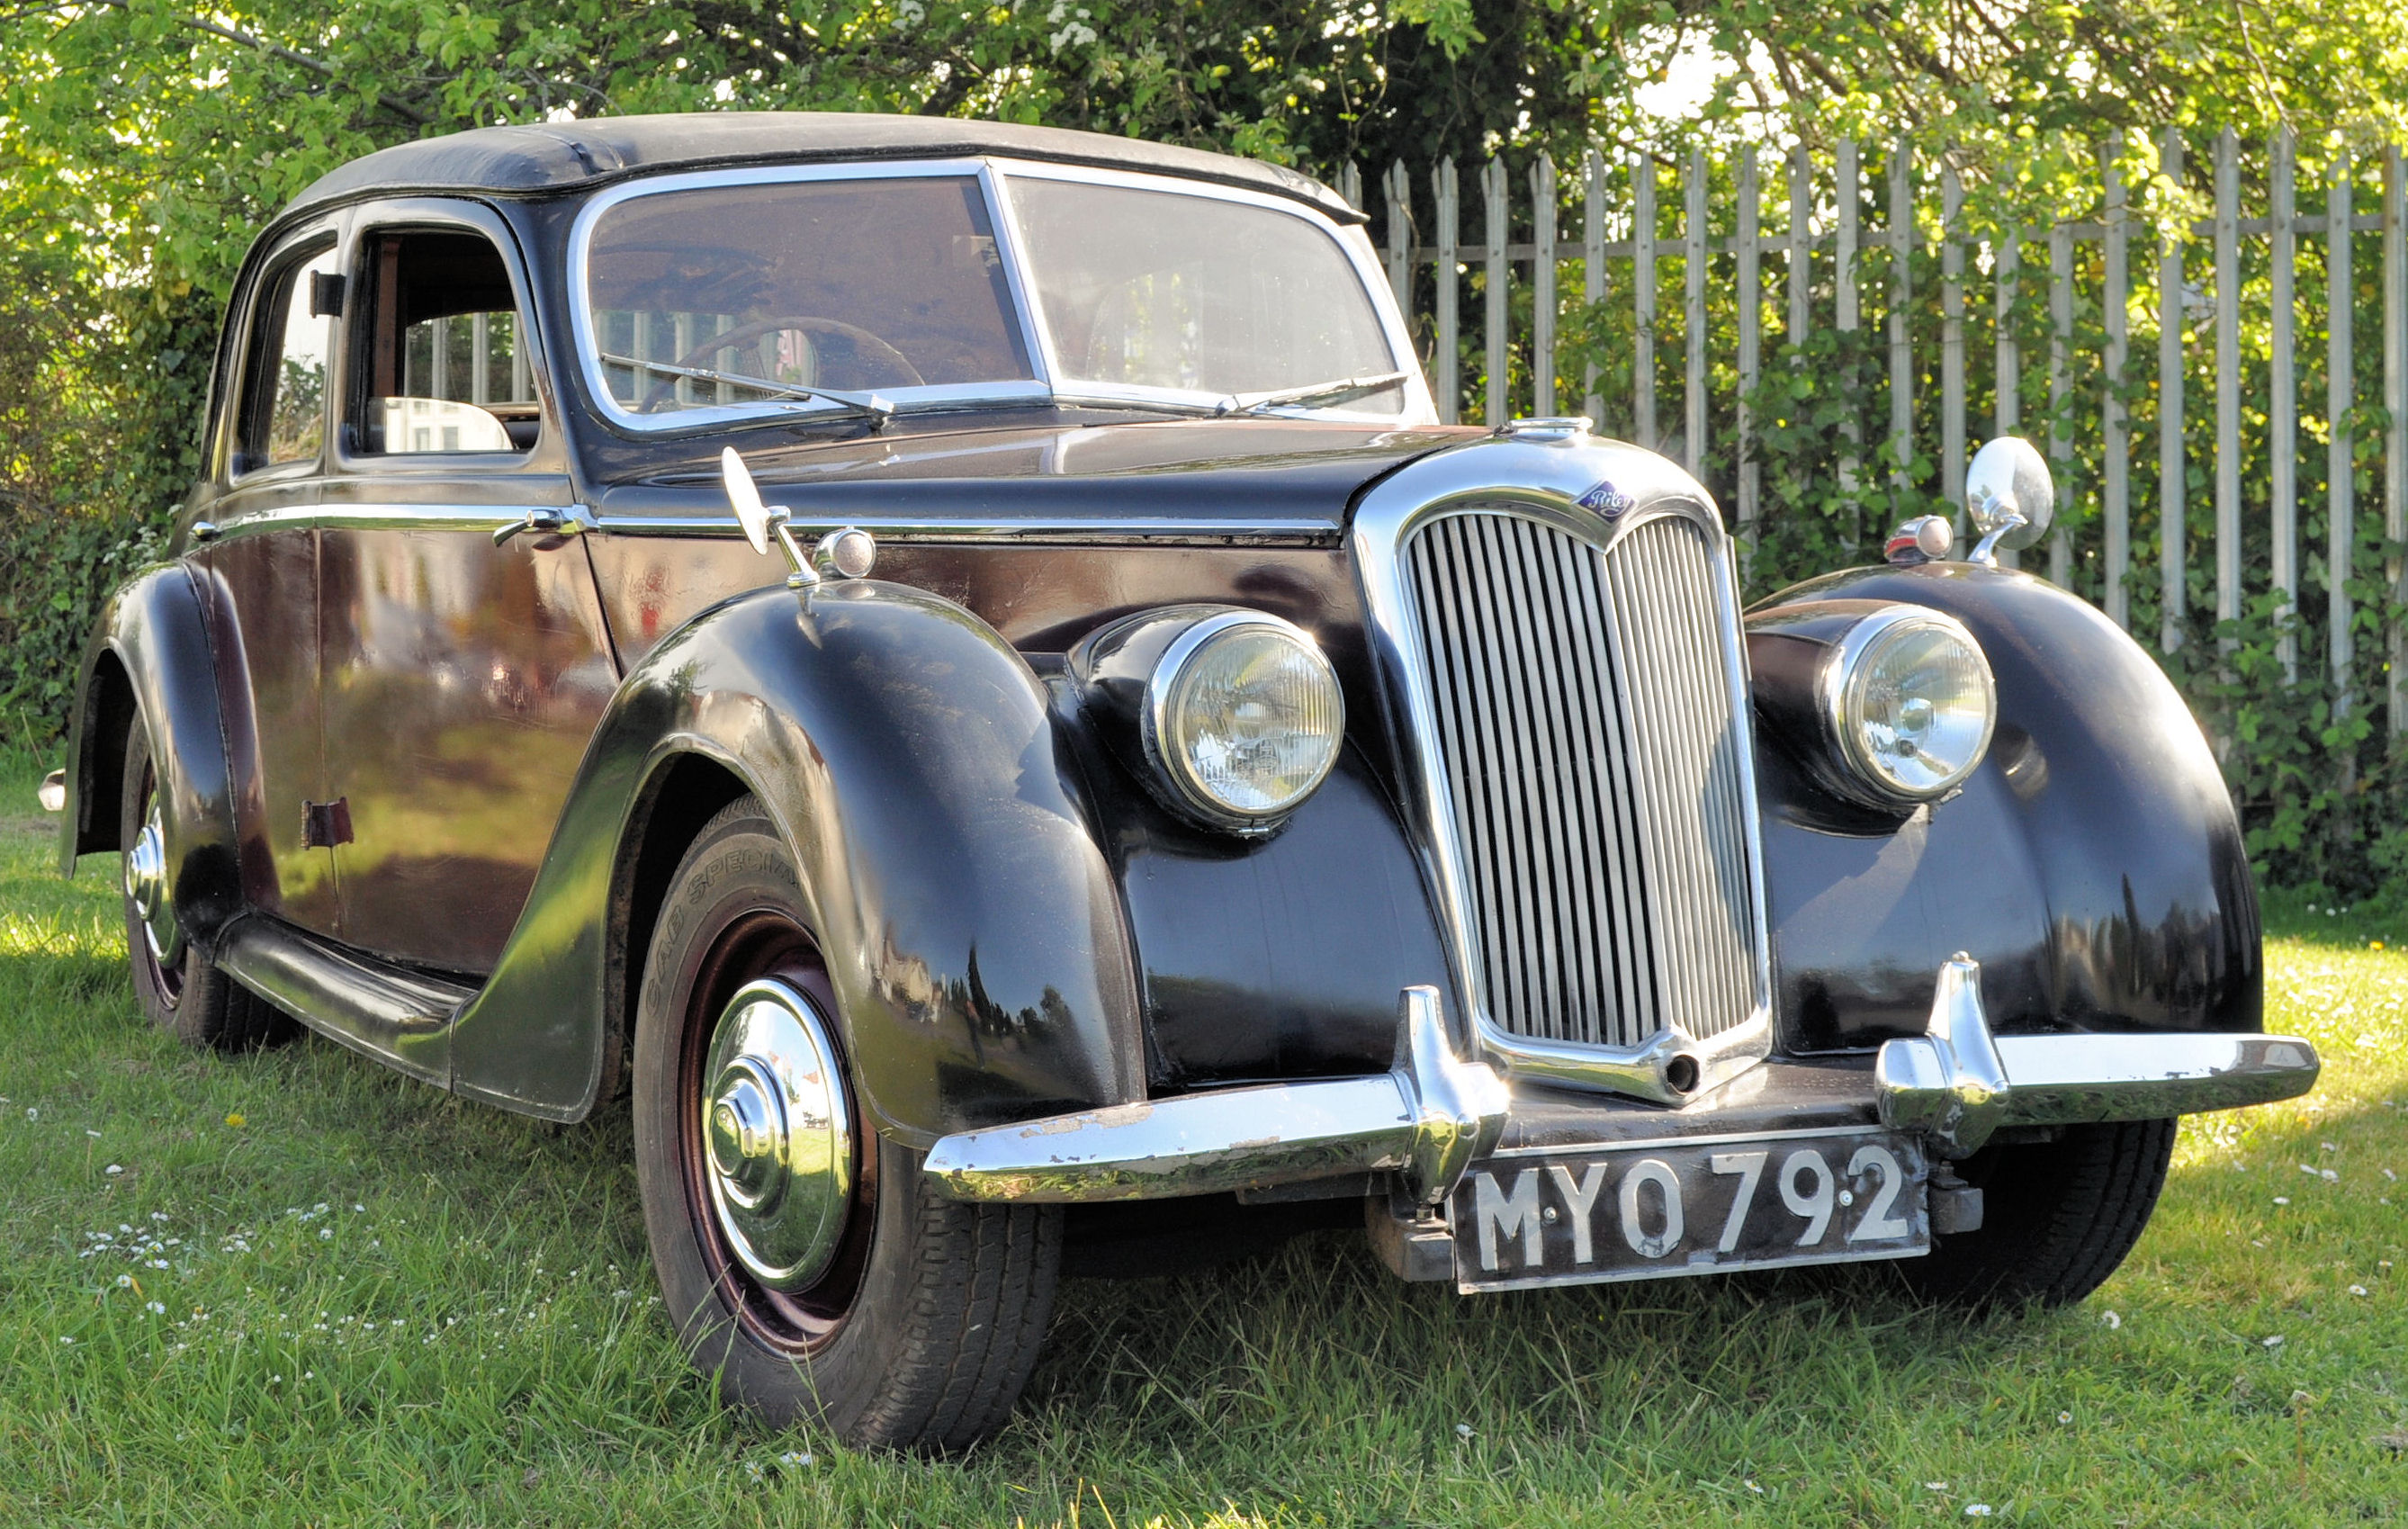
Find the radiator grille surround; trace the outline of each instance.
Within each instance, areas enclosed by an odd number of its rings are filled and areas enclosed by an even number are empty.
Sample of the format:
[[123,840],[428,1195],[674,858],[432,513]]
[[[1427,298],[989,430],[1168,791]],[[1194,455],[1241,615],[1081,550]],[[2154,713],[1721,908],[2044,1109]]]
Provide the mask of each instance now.
[[1743,664],[1724,536],[1702,504],[1652,508],[1613,523],[1593,514],[1507,501],[1458,505],[1411,519],[1389,548],[1398,640],[1391,661],[1412,671],[1402,685],[1434,836],[1442,838],[1468,984],[1492,1039],[1566,1056],[1596,1052],[1601,1085],[1665,1096],[1664,1065],[1675,1051],[1702,1052],[1741,1067],[1763,1053],[1769,1035],[1769,979]]

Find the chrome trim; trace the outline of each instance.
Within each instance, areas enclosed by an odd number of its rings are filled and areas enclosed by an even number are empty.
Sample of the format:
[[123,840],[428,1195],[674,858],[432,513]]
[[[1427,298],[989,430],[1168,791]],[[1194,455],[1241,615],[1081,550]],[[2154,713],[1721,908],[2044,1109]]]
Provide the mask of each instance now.
[[1395,1066],[1386,1075],[1230,1089],[1081,1112],[947,1136],[931,1150],[923,1171],[940,1192],[957,1200],[1082,1203],[1185,1196],[1365,1172],[1398,1172],[1419,1204],[1440,1206],[1470,1163],[1495,1145],[1511,1104],[1506,1085],[1490,1067],[1459,1056],[1448,1034],[1438,990],[1417,985],[1401,992]]
[[1212,415],[1225,394],[1063,381],[1051,335],[1043,324],[1030,286],[1025,237],[1006,182],[1012,178],[1058,179],[1144,189],[1264,207],[1310,221],[1333,237],[1374,307],[1395,364],[1404,371],[1405,407],[1398,415],[1332,409],[1312,410],[1315,417],[1414,425],[1435,423],[1438,418],[1411,334],[1376,257],[1342,236],[1338,224],[1315,209],[1285,198],[1179,178],[986,156],[977,158],[731,168],[632,178],[599,190],[580,208],[570,231],[566,259],[571,339],[578,369],[599,413],[616,428],[638,435],[684,430],[781,415],[838,422],[850,416],[839,405],[821,409],[796,399],[686,408],[668,415],[638,415],[623,408],[608,388],[589,306],[590,249],[594,228],[608,209],[635,197],[701,187],[784,184],[845,179],[975,179],[981,183],[1022,343],[1036,378],[880,390],[883,399],[903,414],[1014,403],[1144,405]]
[[[1010,200],[1008,181],[1014,179],[1064,180],[1206,197],[1295,216],[1319,228],[1341,251],[1372,306],[1390,352],[1391,364],[1403,373],[1404,409],[1396,415],[1328,407],[1311,411],[1316,417],[1397,422],[1405,425],[1437,423],[1438,418],[1409,323],[1397,305],[1385,271],[1368,241],[1350,240],[1339,224],[1312,207],[1270,194],[1169,177],[997,157],[992,161],[1002,187],[1001,206],[1012,226],[1014,260],[1026,259],[1017,206]],[[1063,377],[1052,338],[1031,293],[1025,309],[1045,348],[1044,377],[1066,400],[1078,395],[1099,401],[1157,401],[1215,412],[1226,394],[1105,384]]]
[[755,1278],[775,1290],[806,1287],[824,1270],[837,1249],[851,1207],[856,1135],[835,1050],[817,1006],[791,985],[770,978],[748,983],[733,996],[718,1019],[704,1064],[699,1150],[714,1212],[735,1258]]
[[[1342,532],[1325,519],[1265,520],[1240,522],[1201,519],[1035,518],[1024,521],[996,521],[991,519],[816,515],[796,517],[788,523],[799,533],[860,529],[885,542],[974,545],[1268,545],[1326,548],[1339,544]],[[745,535],[736,517],[607,514],[598,517],[595,529],[609,535],[654,537],[732,537]]]
[[162,808],[155,795],[149,805],[145,822],[135,841],[123,853],[122,889],[136,909],[153,959],[170,968],[182,957],[183,936],[167,877]]
[[849,524],[820,536],[812,551],[812,564],[822,579],[859,579],[867,577],[875,565],[877,546],[874,536],[856,525]]
[[559,523],[547,528],[552,534],[573,535],[600,528],[590,507],[580,505],[544,507],[489,505],[380,504],[315,505],[240,510],[218,523],[217,540],[280,530],[321,529],[495,532],[546,529],[530,524],[537,516],[556,517]]
[[[1226,610],[1193,622],[1168,645],[1148,677],[1140,717],[1141,746],[1150,765],[1188,814],[1203,825],[1240,834],[1262,834],[1287,817],[1325,782],[1342,745],[1344,727],[1343,699],[1333,669],[1311,635],[1288,621],[1265,611]],[[1189,768],[1182,751],[1166,749],[1163,742],[1170,730],[1169,695],[1185,665],[1212,640],[1230,631],[1255,626],[1283,635],[1318,661],[1321,676],[1336,703],[1338,715],[1337,741],[1313,781],[1283,806],[1261,812],[1242,812],[1217,800]]]
[[[1665,515],[1688,516],[1708,534],[1714,550],[1723,678],[1737,749],[1753,765],[1752,719],[1730,542],[1706,492],[1678,467],[1649,451],[1596,438],[1532,440],[1493,436],[1413,461],[1366,493],[1348,537],[1365,600],[1367,633],[1399,759],[1403,796],[1461,990],[1471,996],[1473,1029],[1483,1051],[1515,1078],[1676,1104],[1735,1078],[1769,1053],[1771,1036],[1770,939],[1765,904],[1761,824],[1754,791],[1741,793],[1740,812],[1748,858],[1755,953],[1756,1001],[1748,1019],[1708,1038],[1693,1036],[1674,1022],[1638,1046],[1615,1047],[1537,1040],[1509,1033],[1481,1007],[1480,952],[1432,691],[1421,657],[1424,647],[1401,550],[1423,522],[1450,514],[1498,507],[1556,527],[1604,550],[1635,527]],[[1693,1089],[1676,1088],[1668,1075],[1675,1059],[1693,1059],[1698,1075]],[[1584,496],[1633,507],[1611,516],[1583,507]]]
[[1979,1150],[2000,1127],[2142,1120],[2264,1104],[2302,1094],[2314,1086],[2321,1065],[2312,1042],[2292,1036],[2215,1033],[2098,1034],[1993,1036],[1979,994],[1979,964],[1961,952],[1942,965],[1926,1036],[1885,1041],[1875,1059],[1874,1081],[1880,1119],[1892,1129],[1926,1132],[1942,1156],[1960,1158]]
[[[1956,791],[1983,762],[1994,735],[1998,707],[1995,678],[1978,639],[1955,617],[1919,606],[1897,605],[1873,611],[1851,626],[1825,656],[1816,674],[1818,709],[1842,768],[1833,773],[1832,784],[1875,807],[1903,807],[1936,801]],[[1924,792],[1906,792],[1881,775],[1864,750],[1861,728],[1847,714],[1849,684],[1868,650],[1896,629],[1916,625],[1947,631],[1964,642],[1980,661],[1987,712],[1981,739],[1965,764],[1938,786]]]

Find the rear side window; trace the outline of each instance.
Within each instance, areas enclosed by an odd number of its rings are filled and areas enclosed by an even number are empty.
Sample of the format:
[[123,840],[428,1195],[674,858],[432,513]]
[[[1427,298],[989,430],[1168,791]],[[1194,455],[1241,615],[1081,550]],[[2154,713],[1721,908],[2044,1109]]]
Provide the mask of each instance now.
[[302,253],[277,269],[265,284],[253,327],[248,382],[235,445],[234,471],[238,474],[286,464],[319,461],[322,452],[332,320],[314,311],[312,277],[331,275],[336,269],[334,250],[329,246]]

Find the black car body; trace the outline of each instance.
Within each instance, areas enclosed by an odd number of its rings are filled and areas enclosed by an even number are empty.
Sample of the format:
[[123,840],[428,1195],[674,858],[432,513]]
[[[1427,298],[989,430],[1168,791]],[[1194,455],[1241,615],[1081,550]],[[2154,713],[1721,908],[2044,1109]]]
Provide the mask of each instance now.
[[[650,1228],[680,1330],[730,1393],[878,1442],[957,1445],[1002,1419],[1042,1336],[1068,1207],[1189,1198],[1199,1219],[1274,1203],[1340,1207],[1401,1275],[1478,1288],[1886,1257],[1936,1294],[2076,1298],[2106,1276],[2147,1219],[2177,1113],[2287,1096],[2313,1082],[2313,1049],[2261,1031],[2258,913],[2233,809],[2200,730],[2148,656],[2081,600],[1910,526],[1889,556],[1739,609],[1732,544],[1707,493],[1672,464],[1564,421],[1441,428],[1353,208],[1281,168],[1084,134],[919,119],[730,113],[483,130],[374,153],[323,179],[263,233],[238,281],[215,373],[207,460],[167,562],[121,590],[95,634],[73,728],[63,851],[122,854],[136,986],[153,1015],[200,1043],[251,1045],[300,1022],[441,1088],[561,1122],[632,1103]],[[2010,476],[1974,496],[1985,524],[2032,534],[2046,504]]]

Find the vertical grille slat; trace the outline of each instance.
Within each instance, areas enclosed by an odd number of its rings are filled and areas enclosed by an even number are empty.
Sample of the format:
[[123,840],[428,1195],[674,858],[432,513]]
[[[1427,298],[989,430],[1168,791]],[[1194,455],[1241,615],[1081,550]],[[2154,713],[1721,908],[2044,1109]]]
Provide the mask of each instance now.
[[1671,1023],[1701,1040],[1745,1022],[1756,1007],[1756,861],[1744,802],[1751,782],[1726,666],[1729,654],[1719,586],[1723,575],[1708,531],[1683,516],[1659,516],[1632,526],[1605,550],[1551,523],[1501,510],[1450,514],[1413,533],[1401,559],[1417,614],[1435,722],[1481,970],[1477,978],[1489,1016],[1508,1032],[1541,1039],[1630,1047]]

